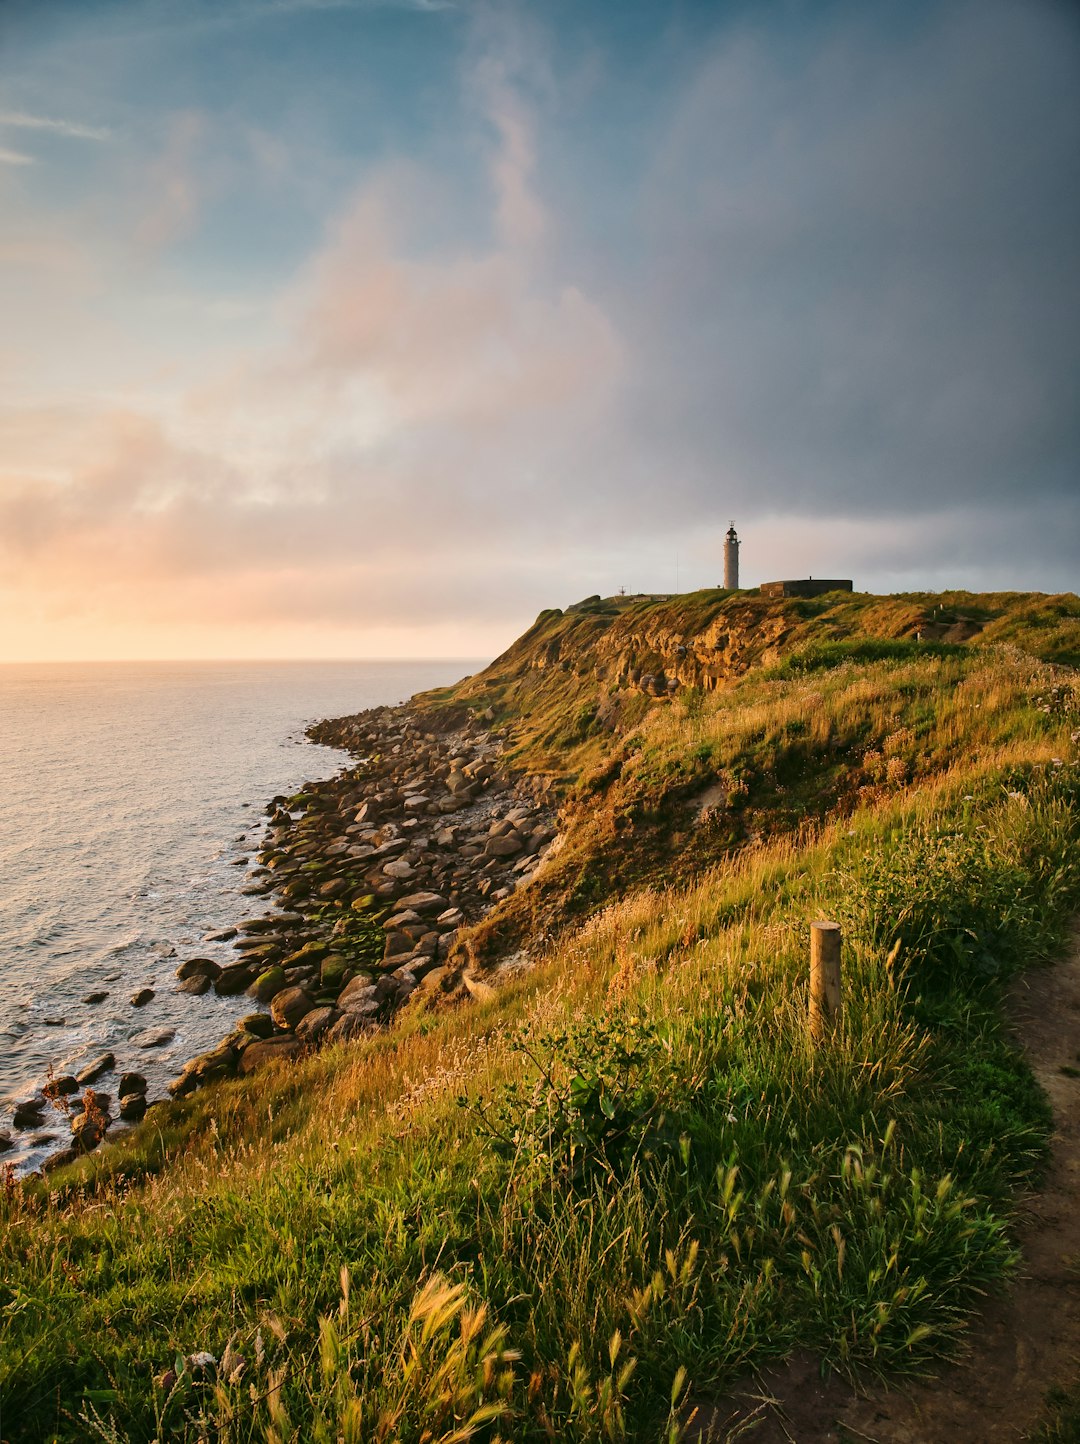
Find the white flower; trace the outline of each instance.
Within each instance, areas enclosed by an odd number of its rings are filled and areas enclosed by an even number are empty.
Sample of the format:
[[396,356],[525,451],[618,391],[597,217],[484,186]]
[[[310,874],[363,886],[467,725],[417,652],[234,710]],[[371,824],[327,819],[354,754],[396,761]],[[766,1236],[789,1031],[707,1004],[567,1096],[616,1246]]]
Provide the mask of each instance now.
[[203,1351],[194,1353],[188,1356],[187,1363],[193,1369],[197,1368],[202,1369],[217,1365],[217,1358],[210,1352]]

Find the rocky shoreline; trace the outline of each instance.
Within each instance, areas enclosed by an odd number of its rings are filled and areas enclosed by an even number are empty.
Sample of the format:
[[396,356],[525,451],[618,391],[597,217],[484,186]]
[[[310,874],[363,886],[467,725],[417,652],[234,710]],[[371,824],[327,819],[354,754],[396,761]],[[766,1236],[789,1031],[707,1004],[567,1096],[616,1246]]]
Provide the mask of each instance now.
[[[232,942],[236,960],[223,965],[205,957],[186,957],[175,971],[179,992],[249,995],[255,1007],[217,1047],[188,1061],[167,1090],[176,1099],[219,1079],[248,1075],[272,1058],[288,1058],[388,1026],[402,1006],[458,989],[481,993],[485,987],[464,969],[459,934],[532,877],[559,842],[554,814],[530,779],[511,775],[502,762],[502,740],[476,718],[439,732],[432,719],[407,702],[317,724],[307,733],[313,741],[349,752],[356,760],[333,777],[272,800],[252,882],[243,893],[270,899],[272,910],[205,939]],[[113,1097],[90,1086],[116,1068],[116,1058],[107,1052],[72,1077],[52,1078],[41,1092],[18,1102],[14,1128],[38,1130],[49,1107],[68,1113],[73,1141],[43,1164],[46,1172],[99,1145],[113,1124]],[[146,1081],[138,1072],[121,1075],[116,1094],[118,1120],[135,1123],[147,1113]]]

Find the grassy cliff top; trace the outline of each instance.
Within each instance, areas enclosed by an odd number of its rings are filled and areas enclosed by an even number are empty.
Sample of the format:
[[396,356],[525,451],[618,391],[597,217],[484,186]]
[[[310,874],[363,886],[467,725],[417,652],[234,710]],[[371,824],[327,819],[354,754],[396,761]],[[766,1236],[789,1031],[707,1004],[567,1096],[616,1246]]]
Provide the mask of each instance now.
[[506,726],[515,758],[532,772],[547,772],[563,781],[574,776],[603,750],[594,740],[612,718],[624,727],[640,720],[658,689],[640,682],[660,676],[671,691],[725,688],[753,669],[786,666],[788,672],[822,670],[848,660],[855,664],[946,654],[942,649],[1012,645],[1049,664],[1080,666],[1080,598],[1072,594],[950,592],[885,596],[837,593],[810,599],[765,599],[754,593],[715,589],[674,596],[593,597],[564,610],[550,609],[486,669],[453,687],[427,693],[420,701],[435,713],[492,713],[496,724]]
[[[802,1348],[844,1373],[893,1377],[931,1369],[962,1347],[985,1290],[1009,1276],[1015,1199],[1038,1180],[1050,1114],[1000,1017],[1006,980],[1054,957],[1080,899],[1080,682],[1075,671],[1080,610],[1076,597],[839,597],[766,603],[748,594],[701,593],[684,598],[620,600],[545,615],[485,673],[420,703],[433,722],[490,708],[517,761],[548,774],[561,798],[562,849],[473,938],[480,1003],[406,1010],[397,1028],[170,1104],[127,1140],[25,1189],[12,1183],[0,1198],[0,1385],[5,1440],[229,1441],[678,1440],[688,1406],[718,1397],[744,1371]],[[806,1028],[807,925],[823,915],[844,927],[844,1003],[836,1028],[815,1045]]]

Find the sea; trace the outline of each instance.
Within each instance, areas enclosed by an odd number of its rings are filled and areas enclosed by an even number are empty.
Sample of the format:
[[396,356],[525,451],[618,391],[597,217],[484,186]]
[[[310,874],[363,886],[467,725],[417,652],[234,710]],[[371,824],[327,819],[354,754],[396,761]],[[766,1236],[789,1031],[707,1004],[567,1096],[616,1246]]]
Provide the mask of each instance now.
[[[247,999],[177,993],[174,969],[185,956],[232,957],[228,943],[206,942],[207,936],[268,910],[268,900],[247,894],[271,796],[295,792],[303,782],[331,776],[348,760],[343,753],[309,743],[303,732],[310,722],[404,700],[418,691],[452,683],[484,664],[473,661],[394,662],[193,662],[0,665],[0,1126],[15,1142],[0,1160],[25,1173],[69,1141],[66,1119],[50,1109],[40,1129],[12,1130],[12,1106],[55,1076],[77,1072],[99,1053],[113,1051],[119,1071],[136,1070],[148,1078],[148,1098],[161,1097],[188,1057],[211,1048],[253,1004]],[[148,1029],[169,1033],[167,1041],[144,1048]],[[131,996],[148,987],[155,995],[137,1008]],[[115,1073],[94,1086],[115,1093]]]

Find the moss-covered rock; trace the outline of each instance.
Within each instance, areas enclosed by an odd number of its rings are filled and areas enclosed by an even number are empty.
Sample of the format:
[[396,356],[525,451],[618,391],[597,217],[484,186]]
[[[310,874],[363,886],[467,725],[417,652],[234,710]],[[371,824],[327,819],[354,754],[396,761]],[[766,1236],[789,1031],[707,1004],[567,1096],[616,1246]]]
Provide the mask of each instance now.
[[248,994],[261,1002],[269,1002],[274,996],[286,986],[286,979],[283,967],[278,964],[263,972],[247,990]]

